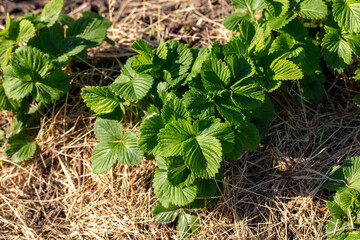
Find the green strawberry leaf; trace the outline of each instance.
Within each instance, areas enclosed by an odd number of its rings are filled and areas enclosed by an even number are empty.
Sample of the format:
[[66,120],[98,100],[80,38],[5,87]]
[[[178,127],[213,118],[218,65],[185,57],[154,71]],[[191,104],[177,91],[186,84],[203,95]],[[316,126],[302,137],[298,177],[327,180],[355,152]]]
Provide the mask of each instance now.
[[141,125],[140,130],[138,145],[142,151],[149,153],[151,153],[154,151],[158,144],[158,135],[161,129],[162,129],[166,126],[165,125],[161,116],[157,115],[152,115],[145,119]]
[[259,132],[260,138],[263,138],[268,134],[269,130],[270,123],[271,123],[274,117],[275,113],[274,106],[271,100],[266,95],[264,103],[258,110],[253,113],[253,117],[252,121],[258,130]]
[[59,17],[61,12],[64,5],[64,1],[62,0],[51,0],[50,2],[46,4],[40,16],[40,21],[47,23],[47,26],[50,27],[55,24]]
[[197,91],[193,89],[189,91],[188,91],[183,95],[184,103],[186,107],[186,109],[190,114],[192,117],[199,118],[215,115],[215,111],[214,104],[210,102],[206,95],[204,95]]
[[19,25],[19,33],[16,40],[17,43],[21,43],[22,42],[30,39],[35,33],[35,29],[33,25],[30,21],[25,19],[26,20],[22,20]]
[[0,66],[5,66],[8,64],[10,57],[10,55],[12,51],[16,44],[16,42],[11,40],[6,40],[2,39],[0,42]]
[[27,135],[23,134],[16,134],[8,139],[7,143],[9,144],[5,149],[7,156],[11,157],[11,161],[18,163],[20,163],[30,158],[35,154],[37,147],[37,145],[35,139]]
[[335,68],[340,69],[345,67],[351,63],[352,59],[352,50],[348,42],[342,38],[342,37],[338,32],[330,31],[325,34],[322,44],[323,50],[323,55],[324,59],[329,66]]
[[344,28],[345,31],[350,32],[356,32],[356,33],[360,32],[360,1],[356,0],[333,0],[333,12],[335,20],[337,21],[340,27]]
[[247,117],[244,113],[239,107],[235,105],[231,98],[230,94],[225,94],[222,96],[216,96],[214,99],[217,109],[222,116],[228,121],[232,124],[239,126],[241,126],[247,123]]
[[52,103],[56,100],[58,100],[70,90],[70,77],[60,69],[56,69],[56,70],[51,72],[40,79],[34,84],[34,88],[32,94],[36,101],[41,102],[48,103]]
[[157,204],[152,208],[152,212],[154,216],[154,220],[159,223],[169,223],[175,221],[176,218],[179,214],[181,210],[178,207],[174,206],[171,205],[170,207],[166,208],[161,205],[162,204]]
[[341,208],[341,203],[339,194],[334,194],[336,195],[332,195],[328,201],[326,203],[330,213],[331,213],[331,215],[338,219],[341,219],[347,217],[347,215],[345,211]]
[[163,119],[165,124],[166,124],[170,123],[179,119],[189,119],[190,117],[189,113],[187,112],[184,104],[183,101],[174,96],[171,99],[167,100],[163,107],[162,113],[161,115]]
[[326,17],[328,13],[327,5],[321,0],[305,0],[301,2],[299,6],[300,10],[298,14],[302,17],[304,18],[311,19],[322,19]]
[[230,82],[231,78],[231,73],[229,68],[226,64],[226,63],[221,60],[215,59],[208,59],[203,63],[201,75],[202,75],[202,81],[204,86],[207,91],[212,92],[217,92],[222,90],[226,88]]
[[179,236],[181,239],[186,238],[194,237],[200,230],[201,222],[197,215],[186,210],[183,210],[180,214],[177,227]]
[[94,86],[96,87],[92,87],[84,88],[82,89],[81,94],[82,98],[89,108],[97,114],[105,114],[113,112],[121,103],[121,100],[111,91],[110,87],[98,87]]
[[251,79],[247,79],[242,81],[241,81],[232,87],[233,92],[232,90],[231,98],[235,105],[242,109],[251,110],[257,109],[258,108],[264,103],[265,99],[265,93],[261,87],[255,82]]
[[242,13],[249,14],[252,16],[260,12],[265,8],[266,8],[266,4],[264,0],[231,0],[232,4],[234,5],[235,9],[236,12],[240,12]]
[[115,81],[111,86],[112,91],[117,95],[126,100],[132,101],[137,100],[139,100],[143,98],[147,95],[153,84],[154,79],[151,75],[143,73],[135,73],[135,74],[131,76],[127,76],[126,74],[122,73]]
[[153,55],[153,50],[151,46],[144,41],[142,40],[138,40],[134,41],[131,47],[131,49],[132,49],[139,53],[140,54],[144,53],[146,54]]
[[183,206],[187,205],[192,202],[193,202],[196,197],[197,193],[197,186],[182,187],[178,187],[174,186],[169,182],[167,174],[167,170],[160,169],[156,169],[154,174],[153,183],[154,192],[156,196],[160,202],[165,208],[169,208],[172,204],[178,206]]
[[226,57],[226,61],[229,67],[231,74],[231,80],[230,84],[232,85],[237,83],[245,79],[246,78],[250,78],[255,72],[254,66],[252,61],[250,60],[252,59],[246,59],[245,57],[241,56],[240,56],[231,55]]
[[344,176],[347,182],[349,187],[352,188],[357,189],[355,190],[360,191],[360,157],[353,157],[348,159],[344,162],[344,163],[342,167],[343,169]]
[[271,63],[270,67],[271,73],[270,71],[269,78],[272,80],[297,80],[302,78],[303,74],[301,70],[297,65],[290,61],[282,59],[277,59]]
[[167,161],[167,174],[168,180],[173,186],[182,187],[189,186],[193,184],[195,180],[196,176],[191,171],[191,170],[186,167],[183,157],[170,157],[166,159]]
[[21,100],[19,101],[8,98],[2,85],[0,83],[0,108],[9,111],[16,111],[20,108],[21,104]]
[[99,174],[104,172],[110,169],[116,162],[119,159],[121,163],[125,164],[130,166],[135,165],[142,160],[143,152],[139,148],[137,144],[138,139],[134,133],[130,132],[123,133],[122,124],[115,120],[99,119],[95,122],[94,128],[95,134],[98,139],[101,142],[94,148],[92,156],[92,166],[94,174]]
[[223,23],[224,27],[230,30],[235,31],[239,25],[240,24],[245,21],[250,21],[251,19],[251,18],[248,14],[240,12],[234,12],[234,13],[227,15],[224,19]]

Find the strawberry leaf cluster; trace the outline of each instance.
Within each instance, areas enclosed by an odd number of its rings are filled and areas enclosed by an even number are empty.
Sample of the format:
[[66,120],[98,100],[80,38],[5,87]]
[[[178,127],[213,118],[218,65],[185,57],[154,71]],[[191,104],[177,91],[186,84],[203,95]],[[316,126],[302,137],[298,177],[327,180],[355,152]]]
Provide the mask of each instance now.
[[[131,48],[139,54],[130,58],[122,68],[121,73],[111,85],[106,87],[85,87],[81,94],[87,106],[95,112],[97,119],[94,129],[100,143],[93,149],[92,164],[94,173],[102,173],[112,168],[117,161],[131,166],[140,162],[144,156],[148,159],[155,159],[158,166],[154,174],[153,183],[154,192],[159,201],[153,210],[155,220],[162,223],[172,222],[178,217],[178,228],[181,238],[195,233],[200,220],[189,209],[212,207],[220,197],[222,190],[222,176],[221,163],[225,160],[238,160],[245,148],[252,152],[258,148],[261,138],[267,134],[274,112],[274,108],[266,93],[277,89],[283,81],[301,79],[303,75],[301,68],[286,56],[292,52],[283,51],[280,55],[276,49],[273,54],[266,54],[271,40],[264,33],[265,29],[257,28],[257,34],[253,34],[250,23],[244,33],[248,45],[244,47],[244,37],[234,36],[229,43],[222,45],[215,43],[211,46],[199,49],[191,49],[186,45],[173,40],[162,42],[154,49],[144,41],[136,40]],[[123,131],[122,120],[133,113],[137,108],[138,118],[123,120],[139,122],[141,126],[136,133],[131,130]]]
[[100,45],[106,38],[107,28],[111,25],[110,21],[94,13],[84,12],[82,18],[76,19],[60,14],[64,4],[63,0],[51,0],[44,8],[40,15],[29,13],[18,19],[12,20],[9,14],[7,16],[5,29],[0,32],[0,65],[1,69],[0,82],[0,108],[8,111],[12,111],[16,113],[12,126],[6,131],[7,142],[6,153],[14,162],[22,162],[33,156],[36,150],[36,142],[27,129],[36,122],[36,116],[43,106],[47,104],[53,104],[56,100],[60,100],[70,89],[70,78],[64,70],[71,59],[84,59],[87,55],[87,49]]
[[264,28],[264,36],[270,36],[275,40],[270,44],[268,53],[282,55],[282,51],[290,53],[283,55],[283,58],[292,60],[296,65],[300,67],[304,75],[300,80],[301,86],[300,90],[305,98],[316,103],[320,103],[324,93],[323,86],[325,82],[325,77],[322,72],[321,63],[323,59],[328,67],[336,70],[340,73],[360,56],[359,48],[360,38],[360,0],[231,0],[235,8],[235,12],[227,16],[224,20],[224,26],[229,29],[238,32],[237,37],[245,36],[243,33],[244,29],[253,28],[253,33],[256,34],[259,28]]
[[352,157],[354,158],[347,159],[342,166],[335,166],[329,170],[328,179],[322,186],[330,191],[337,191],[327,202],[327,206],[333,218],[328,223],[326,229],[327,234],[331,240],[340,239],[349,240],[356,239],[360,239],[360,157]]

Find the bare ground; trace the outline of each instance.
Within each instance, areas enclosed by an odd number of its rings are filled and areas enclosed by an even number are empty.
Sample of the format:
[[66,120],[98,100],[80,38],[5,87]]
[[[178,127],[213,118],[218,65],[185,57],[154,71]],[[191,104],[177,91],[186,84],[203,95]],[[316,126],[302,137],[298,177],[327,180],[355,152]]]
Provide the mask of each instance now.
[[[0,158],[3,162],[0,172],[0,239],[177,239],[176,230],[174,224],[160,225],[154,222],[151,215],[151,208],[157,202],[151,188],[152,175],[156,166],[153,162],[144,160],[138,166],[128,167],[119,164],[109,172],[99,175],[92,174],[90,165],[91,153],[96,141],[92,128],[95,119],[80,98],[79,91],[82,86],[110,84],[112,78],[117,76],[127,57],[134,54],[128,47],[137,38],[145,39],[154,46],[162,39],[177,39],[196,47],[203,46],[215,41],[226,42],[231,34],[221,26],[222,19],[232,10],[228,1],[192,1],[186,0],[164,1],[96,1],[99,6],[98,11],[113,20],[113,25],[108,35],[116,42],[115,46],[105,45],[91,52],[90,69],[72,72],[72,89],[65,100],[56,107],[44,111],[41,125],[36,139],[40,149],[33,159],[19,166],[9,161],[0,148]],[[288,94],[278,91],[270,96],[275,104],[277,113],[269,134],[256,152],[243,154],[238,161],[224,163],[224,193],[218,205],[212,209],[198,212],[203,222],[201,233],[193,239],[323,239],[326,222],[329,217],[325,203],[329,195],[321,186],[326,170],[333,165],[342,163],[346,158],[360,154],[359,132],[360,110],[352,104],[352,98],[359,90],[354,84],[348,73],[331,81],[327,86],[327,97],[321,105],[298,101],[295,91]],[[91,10],[95,1],[66,1],[66,12],[77,17],[81,11]],[[11,113],[0,111],[0,124],[2,129],[9,124]],[[98,63],[107,58],[112,65]]]

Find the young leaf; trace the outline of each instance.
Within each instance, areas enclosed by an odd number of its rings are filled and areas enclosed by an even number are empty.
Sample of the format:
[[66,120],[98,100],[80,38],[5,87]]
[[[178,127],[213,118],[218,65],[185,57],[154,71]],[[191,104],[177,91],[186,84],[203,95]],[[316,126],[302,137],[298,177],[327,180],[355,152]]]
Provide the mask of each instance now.
[[11,40],[6,40],[2,39],[0,42],[0,66],[5,66],[8,64],[10,57],[10,55],[12,51],[16,44],[16,42]]
[[322,19],[326,17],[328,13],[327,5],[321,0],[305,0],[301,2],[299,6],[300,8],[299,15],[304,18],[311,19]]
[[124,74],[121,74],[115,81],[111,86],[111,88],[115,94],[126,100],[132,101],[137,100],[139,100],[145,97],[151,88],[154,80],[152,76],[148,74],[142,73],[136,73],[132,76],[128,76]]
[[92,161],[92,166],[94,174],[99,174],[104,172],[111,168],[116,162],[119,159],[122,164],[129,165],[135,165],[142,160],[143,152],[139,148],[137,144],[138,139],[135,134],[131,132],[126,132],[124,135],[122,131],[122,126],[119,122],[114,120],[98,119],[95,124],[94,128],[96,136],[100,142],[93,150]]
[[240,12],[234,12],[234,13],[227,15],[224,19],[223,23],[224,27],[228,29],[233,31],[236,30],[239,24],[245,21],[249,21],[251,18],[248,14]]
[[166,124],[170,123],[179,119],[189,119],[190,117],[189,113],[187,112],[184,105],[183,100],[181,100],[176,97],[173,97],[167,101],[166,102],[163,107],[162,113],[161,115],[163,119],[165,124]]
[[234,5],[236,11],[239,12],[247,14],[249,14],[252,16],[260,12],[265,8],[266,8],[266,4],[264,0],[231,0],[233,5]]
[[333,195],[332,195],[328,201],[326,203],[329,210],[332,216],[337,217],[335,218],[340,219],[346,217],[348,217],[347,216],[346,212],[342,209],[340,205],[341,205],[340,196],[337,194]]
[[166,126],[165,125],[161,116],[157,115],[153,115],[148,118],[145,119],[142,124],[141,124],[139,137],[138,144],[141,150],[148,153],[152,153],[158,144],[158,135],[161,129],[162,129]]
[[218,173],[222,159],[222,149],[220,141],[214,137],[208,136],[200,136],[202,135],[192,138],[188,141],[184,143],[183,147],[183,151],[185,155],[185,165],[200,177],[205,179],[213,177]]
[[15,111],[19,109],[21,105],[21,101],[19,101],[8,98],[2,85],[0,83],[0,108],[9,111]]
[[168,208],[163,207],[161,204],[157,204],[152,208],[152,212],[154,216],[154,220],[159,223],[169,223],[175,221],[176,218],[179,214],[181,210],[181,209],[175,206],[171,206]]
[[16,40],[17,43],[21,43],[22,42],[30,39],[35,33],[35,29],[33,25],[30,21],[25,19],[26,20],[22,20],[19,25],[19,33]]
[[154,174],[153,183],[154,192],[156,196],[163,206],[166,208],[170,207],[170,203],[177,206],[184,206],[194,201],[197,193],[197,186],[181,187],[177,187],[172,185],[168,180],[167,174],[167,170],[160,169],[156,169]]
[[110,87],[90,87],[86,88],[82,88],[81,95],[88,107],[97,114],[104,114],[113,112],[119,105],[120,103],[120,99],[111,91]]
[[290,1],[288,0],[265,0],[265,1],[267,5],[271,15],[274,16],[278,17],[282,16],[286,13],[288,12],[290,5]]
[[236,138],[231,126],[225,123],[221,123],[219,120],[221,119],[217,119],[217,121],[216,121],[208,127],[202,131],[200,133],[201,136],[210,136],[214,137],[220,141],[223,152],[224,153],[230,152],[233,150]]
[[358,191],[360,191],[360,157],[353,157],[351,158],[346,160],[342,167],[344,175],[350,188],[353,188],[357,190]]
[[141,54],[143,53],[151,55],[153,55],[153,50],[151,46],[144,41],[142,40],[137,40],[132,44],[131,49],[132,49]]
[[165,157],[173,156],[182,154],[184,145],[188,140],[189,142],[194,134],[195,134],[192,127],[190,122],[181,119],[166,125],[164,129],[161,129],[158,136],[161,155]]
[[225,62],[221,60],[213,59],[207,59],[203,64],[201,75],[202,75],[202,81],[206,90],[210,92],[215,92],[220,91],[227,87],[227,86],[230,82],[231,78],[231,74],[229,69]]
[[7,156],[11,157],[11,161],[18,163],[20,163],[30,158],[35,154],[37,147],[37,145],[35,139],[30,136],[23,134],[17,134],[9,138],[7,143],[9,144],[5,149]]
[[197,215],[186,210],[183,210],[180,214],[177,227],[180,238],[187,238],[192,237],[197,234],[200,230],[200,226],[201,224],[200,220]]
[[301,79],[303,76],[301,69],[296,65],[292,62],[287,60],[281,59],[272,62],[270,66],[270,70],[271,70],[269,78],[273,80],[294,80]]
[[350,64],[352,60],[352,52],[351,48],[348,43],[341,36],[338,32],[330,31],[324,36],[322,44],[323,49],[323,53],[324,59],[328,65],[334,68],[339,68],[337,69],[343,68]]
[[242,109],[251,110],[257,109],[258,108],[264,103],[265,99],[265,93],[261,87],[251,79],[247,79],[240,82],[234,87],[231,89],[233,90],[231,96],[232,101],[236,104],[235,105]]
[[47,23],[47,26],[50,27],[57,21],[63,8],[64,2],[63,0],[51,0],[50,2],[46,4],[40,16],[40,21]]
[[360,1],[356,0],[333,0],[334,4],[333,5],[333,12],[335,20],[338,22],[339,26],[345,29],[345,31],[350,32],[360,32]]

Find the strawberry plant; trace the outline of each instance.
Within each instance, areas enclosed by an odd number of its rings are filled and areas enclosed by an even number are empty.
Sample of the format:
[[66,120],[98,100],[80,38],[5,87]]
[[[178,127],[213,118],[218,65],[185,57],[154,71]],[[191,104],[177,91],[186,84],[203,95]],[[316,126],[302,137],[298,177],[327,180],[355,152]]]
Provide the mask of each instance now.
[[[234,13],[227,16],[224,20],[224,26],[231,30],[237,31],[239,33],[233,37],[233,42],[237,39],[244,40],[247,36],[243,34],[244,29],[252,28],[252,34],[259,34],[257,29],[262,28],[266,30],[261,34],[272,37],[275,41],[269,42],[269,48],[267,53],[281,56],[286,59],[290,59],[302,69],[304,76],[300,81],[302,90],[304,97],[317,103],[321,102],[323,94],[323,85],[325,82],[325,77],[322,72],[321,61],[323,59],[329,68],[337,70],[340,73],[358,57],[360,57],[359,45],[360,39],[360,1],[356,0],[238,0],[231,0],[235,8]],[[246,41],[239,41],[238,45],[244,48],[248,47]]]
[[[237,160],[245,149],[252,151],[257,149],[261,138],[266,135],[274,113],[274,107],[265,93],[278,87],[282,81],[301,79],[303,74],[300,68],[292,61],[279,54],[267,54],[270,39],[263,34],[264,29],[258,28],[259,34],[251,35],[251,30],[246,33],[248,44],[247,48],[239,48],[240,41],[236,39],[222,46],[216,43],[208,47],[197,49],[189,49],[187,45],[174,41],[161,42],[157,48],[153,49],[144,41],[136,40],[131,47],[139,54],[128,59],[121,71],[121,75],[109,86],[103,87],[96,86],[84,88],[81,94],[85,102],[95,113],[98,118],[94,127],[95,134],[100,143],[93,149],[92,162],[93,172],[98,174],[109,170],[118,161],[126,165],[136,165],[145,157],[150,160],[155,159],[158,167],[154,173],[153,184],[154,192],[159,202],[153,209],[154,219],[161,223],[173,222],[176,218],[180,237],[186,237],[197,232],[200,221],[195,213],[189,209],[206,208],[213,206],[219,200],[222,190],[222,176],[221,163],[225,160]],[[124,132],[121,120],[127,123],[141,123],[138,132],[130,130]]]
[[6,153],[14,162],[21,162],[28,159],[34,155],[37,147],[34,137],[35,132],[28,129],[35,126],[41,110],[46,105],[53,104],[67,93],[71,87],[70,78],[67,73],[70,69],[69,65],[72,59],[84,59],[87,55],[86,49],[100,45],[106,38],[107,28],[111,25],[110,21],[96,14],[88,12],[83,13],[83,18],[76,19],[60,14],[64,4],[63,0],[51,0],[44,8],[40,15],[30,13],[18,19],[12,20],[8,13],[6,20],[6,28],[0,32],[0,64],[1,68],[0,85],[0,108],[15,113],[13,124],[6,132],[7,142]]
[[343,166],[336,166],[329,170],[328,179],[322,186],[330,191],[337,191],[327,202],[327,206],[333,218],[327,223],[326,232],[330,239],[346,239],[344,240],[360,239],[360,176],[360,157],[354,157],[346,160]]

